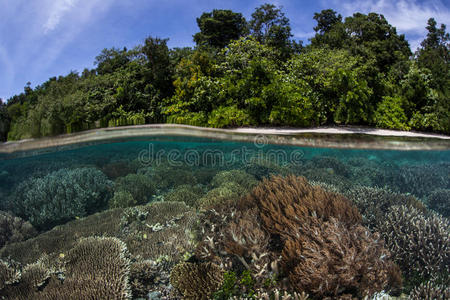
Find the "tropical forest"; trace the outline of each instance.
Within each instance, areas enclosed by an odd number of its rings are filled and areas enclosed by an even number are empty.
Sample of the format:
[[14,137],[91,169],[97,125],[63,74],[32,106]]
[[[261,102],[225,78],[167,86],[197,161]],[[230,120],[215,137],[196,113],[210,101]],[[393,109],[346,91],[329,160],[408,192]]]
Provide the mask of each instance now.
[[450,133],[450,37],[444,24],[439,24],[431,17],[425,25],[428,34],[417,49],[411,49],[404,35],[398,32],[383,15],[376,13],[357,13],[345,18],[330,8],[314,14],[315,34],[309,41],[294,40],[289,20],[281,8],[269,3],[256,8],[248,21],[241,13],[218,8],[197,17],[198,31],[193,37],[195,47],[167,47],[168,39],[153,36],[143,37],[143,43],[132,48],[105,48],[95,59],[95,68],[53,77],[33,88],[28,81],[23,92],[0,102],[0,138],[4,141],[51,136],[102,127],[159,123],[171,123],[220,128],[244,126],[281,127],[312,127],[326,125],[359,125],[382,128]]

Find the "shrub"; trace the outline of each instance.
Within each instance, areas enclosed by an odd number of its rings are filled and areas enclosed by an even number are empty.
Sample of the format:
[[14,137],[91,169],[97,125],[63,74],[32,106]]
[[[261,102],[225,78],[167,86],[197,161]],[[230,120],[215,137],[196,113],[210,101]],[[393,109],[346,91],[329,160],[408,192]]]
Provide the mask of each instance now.
[[375,113],[375,118],[376,126],[383,128],[394,129],[409,130],[408,121],[407,117],[402,107],[402,103],[403,99],[400,97],[396,97],[384,96],[382,101],[378,105],[377,109]]

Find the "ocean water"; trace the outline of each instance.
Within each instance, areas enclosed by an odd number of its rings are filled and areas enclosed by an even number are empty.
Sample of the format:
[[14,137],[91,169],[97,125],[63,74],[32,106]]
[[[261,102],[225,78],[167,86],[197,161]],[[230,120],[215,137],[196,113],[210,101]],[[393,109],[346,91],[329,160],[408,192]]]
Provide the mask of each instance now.
[[317,148],[270,144],[262,137],[251,142],[237,142],[204,138],[167,136],[123,140],[1,155],[0,162],[0,299],[279,299],[364,299],[399,297],[417,299],[449,299],[450,231],[450,150],[414,151]]

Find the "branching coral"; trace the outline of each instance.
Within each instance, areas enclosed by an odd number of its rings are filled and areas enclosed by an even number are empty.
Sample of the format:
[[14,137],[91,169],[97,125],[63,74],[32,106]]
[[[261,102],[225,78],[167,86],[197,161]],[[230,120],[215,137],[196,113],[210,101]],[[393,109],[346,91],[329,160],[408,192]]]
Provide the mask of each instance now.
[[109,204],[109,208],[122,208],[131,207],[137,205],[137,201],[133,198],[132,194],[128,191],[122,190],[120,190],[115,192],[112,198],[110,199]]
[[126,161],[117,161],[109,163],[101,167],[101,170],[105,173],[107,177],[111,179],[115,179],[119,177],[123,177],[131,173],[135,173],[136,172],[136,168],[133,164]]
[[443,163],[441,164],[406,165],[400,167],[396,182],[394,182],[395,188],[399,188],[400,192],[405,193],[411,193],[419,197],[424,197],[431,193],[434,190],[440,188],[450,188],[450,164]]
[[174,201],[172,202],[178,201],[183,202],[189,206],[194,207],[198,204],[197,203],[198,199],[202,197],[203,193],[203,189],[199,186],[183,185],[181,185],[177,187],[172,191],[166,194],[164,198],[165,201]]
[[450,217],[450,189],[438,189],[434,191],[427,197],[427,203],[431,209],[432,209],[439,213],[445,217]]
[[443,300],[450,299],[450,287],[445,285],[441,285],[437,284],[432,281],[422,283],[413,289],[410,294],[408,299],[413,300]]
[[391,207],[395,205],[404,205],[413,207],[424,213],[428,212],[423,203],[415,198],[414,196],[395,193],[388,189],[382,188],[384,189],[379,188],[365,187],[360,186],[352,189],[344,194],[358,207],[358,208],[364,218],[364,224],[370,228],[376,230],[376,226],[380,221],[385,219],[386,214],[389,212]]
[[235,183],[247,190],[249,190],[254,187],[257,183],[257,181],[253,175],[249,174],[242,170],[232,170],[228,171],[222,171],[215,175],[211,182],[211,185],[216,188],[221,186],[224,184],[231,182]]
[[21,276],[21,272],[16,268],[6,261],[2,260],[0,260],[0,296],[1,296],[3,292],[2,291],[6,286],[17,283],[19,280]]
[[6,212],[0,211],[0,248],[7,244],[21,241],[32,237],[38,234],[31,224],[18,217],[16,217]]
[[436,214],[425,216],[418,210],[412,207],[404,206],[393,206],[383,222],[376,227],[382,235],[396,262],[399,265],[407,279],[413,279],[417,274],[424,279],[431,278],[444,274],[449,274],[450,248],[450,225],[449,220]]
[[[125,191],[130,193],[134,200],[135,204],[139,205],[141,204],[145,204],[155,192],[156,188],[153,182],[147,177],[143,175],[139,174],[130,174],[126,176],[116,179],[114,188],[116,192],[121,192]],[[112,207],[124,207],[124,203],[120,203],[120,205]]]
[[28,220],[37,227],[42,228],[51,228],[52,226],[66,222],[76,217],[81,217],[105,207],[109,197],[111,183],[102,172],[94,168],[79,168],[77,169],[62,169],[51,173],[43,177],[33,177],[19,184],[12,195],[10,201],[10,208],[15,214]]
[[173,286],[181,292],[185,299],[200,300],[200,299],[204,300],[211,299],[212,294],[221,286],[223,279],[223,270],[218,266],[212,263],[205,263],[197,264],[186,262],[175,265],[170,276],[170,281]]

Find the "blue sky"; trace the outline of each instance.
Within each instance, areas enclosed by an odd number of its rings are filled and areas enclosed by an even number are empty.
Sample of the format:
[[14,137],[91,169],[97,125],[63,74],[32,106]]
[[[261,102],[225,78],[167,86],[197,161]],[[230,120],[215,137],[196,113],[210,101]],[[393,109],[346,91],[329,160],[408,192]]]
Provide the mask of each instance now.
[[266,2],[281,6],[291,22],[292,31],[296,39],[307,41],[313,34],[314,21],[312,16],[323,9],[332,8],[340,13],[345,17],[357,12],[367,13],[372,11],[382,13],[392,25],[396,26],[398,32],[405,33],[414,51],[426,34],[425,26],[429,17],[434,17],[438,23],[446,23],[450,28],[450,0],[401,0],[397,1],[375,0],[358,1],[350,0],[331,0],[299,1],[292,0],[262,1],[229,0],[225,1],[209,0],[49,0],[0,0],[0,98],[7,99],[13,95],[22,92],[26,83],[31,81],[32,87],[42,83],[52,76],[64,75],[73,70],[81,72],[84,68],[92,68],[94,60],[103,48],[120,47],[131,48],[141,43],[149,35],[169,39],[169,47],[193,46],[192,35],[198,32],[196,20],[202,13],[216,8],[227,9],[242,13],[248,20],[255,8]]

